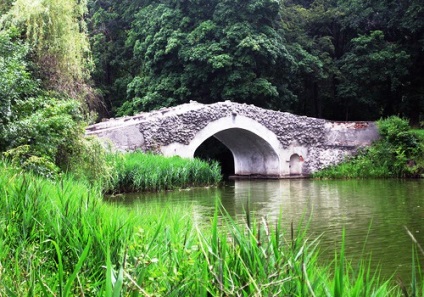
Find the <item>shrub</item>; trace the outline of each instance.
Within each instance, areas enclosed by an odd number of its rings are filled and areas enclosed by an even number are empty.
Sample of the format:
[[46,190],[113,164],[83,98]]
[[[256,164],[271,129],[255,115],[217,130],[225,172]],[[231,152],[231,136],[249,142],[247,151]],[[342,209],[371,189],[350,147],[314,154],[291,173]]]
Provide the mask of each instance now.
[[420,177],[424,172],[424,142],[423,137],[411,130],[407,120],[393,116],[386,119],[378,121],[377,124],[381,138],[370,147],[360,152],[354,157],[349,159],[344,163],[324,170],[313,175],[319,178],[353,178],[376,177]]
[[73,175],[78,179],[87,181],[92,185],[97,184],[105,190],[110,188],[111,186],[112,177],[115,171],[115,164],[107,157],[110,153],[110,149],[104,147],[104,146],[97,137],[85,137],[81,135],[73,141],[68,147],[59,151],[60,155],[56,158],[60,158],[63,169]]
[[4,156],[10,161],[12,166],[17,167],[49,179],[54,179],[59,175],[60,169],[50,160],[46,157],[41,156],[37,156],[35,151],[34,153],[29,145],[23,145],[9,150],[4,153]]
[[408,122],[406,119],[400,118],[396,116],[392,116],[382,120],[377,121],[377,124],[379,131],[380,136],[384,139],[389,139],[389,140],[393,137],[395,137],[398,133],[405,132],[409,131],[410,127]]

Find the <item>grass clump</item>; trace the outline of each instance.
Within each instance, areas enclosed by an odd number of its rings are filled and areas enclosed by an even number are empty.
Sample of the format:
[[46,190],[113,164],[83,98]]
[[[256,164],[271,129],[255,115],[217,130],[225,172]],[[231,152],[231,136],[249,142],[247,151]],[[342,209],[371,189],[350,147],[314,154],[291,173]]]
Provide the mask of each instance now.
[[393,116],[377,122],[380,135],[380,139],[375,142],[371,147],[363,149],[355,156],[341,164],[327,168],[312,175],[316,178],[387,178],[396,177],[400,178],[409,177],[422,177],[424,173],[424,138],[422,134],[410,128],[407,120]]
[[0,296],[336,296],[402,296],[403,292],[421,293],[417,280],[422,277],[418,268],[413,271],[416,276],[412,287],[398,287],[389,280],[381,280],[378,274],[372,274],[367,263],[352,265],[346,258],[343,246],[331,265],[325,266],[318,264],[317,239],[309,241],[304,229],[295,230],[292,226],[287,232],[278,221],[272,227],[266,219],[258,221],[248,216],[246,225],[235,221],[217,205],[214,216],[210,223],[196,223],[191,209],[186,207],[167,207],[153,206],[134,209],[102,202],[100,189],[89,187],[68,177],[64,177],[59,181],[48,180],[11,169],[0,163],[0,292]]
[[102,266],[106,261],[106,248],[114,252],[110,256],[116,261],[131,233],[131,216],[125,216],[122,210],[109,207],[102,202],[100,189],[87,186],[68,177],[55,181],[19,171],[0,162],[0,227],[2,231],[0,235],[0,296],[77,296],[83,292],[96,294],[101,291],[104,277]]
[[222,178],[219,163],[214,161],[210,163],[197,159],[186,159],[179,157],[168,157],[152,154],[147,154],[140,152],[134,152],[125,154],[119,153],[109,155],[109,159],[115,168],[115,172],[111,179],[111,187],[110,192],[130,192],[153,191],[170,190],[178,188],[185,188],[195,186],[203,186],[214,185],[220,182]]

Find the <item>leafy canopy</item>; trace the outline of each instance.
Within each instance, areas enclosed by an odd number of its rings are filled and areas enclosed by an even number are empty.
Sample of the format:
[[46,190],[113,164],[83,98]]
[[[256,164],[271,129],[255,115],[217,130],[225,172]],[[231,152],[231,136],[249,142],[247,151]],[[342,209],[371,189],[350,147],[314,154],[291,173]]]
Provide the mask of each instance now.
[[226,100],[250,103],[265,107],[280,108],[287,107],[293,95],[287,88],[288,77],[294,65],[291,57],[286,48],[279,21],[279,3],[273,0],[240,0],[236,1],[217,0],[213,1],[198,1],[189,3],[182,1],[165,1],[161,3],[154,3],[140,9],[132,25],[126,45],[133,49],[133,61],[138,67],[138,72],[128,85],[127,93],[129,101],[120,108],[120,114],[124,114],[187,102],[193,100],[205,103]]
[[7,126],[9,122],[13,121],[14,117],[12,110],[13,104],[25,97],[34,94],[38,89],[38,83],[32,79],[27,67],[27,61],[23,58],[27,55],[28,47],[19,42],[13,40],[10,32],[4,31],[0,31],[0,149],[4,149],[5,145],[4,138],[7,131]]

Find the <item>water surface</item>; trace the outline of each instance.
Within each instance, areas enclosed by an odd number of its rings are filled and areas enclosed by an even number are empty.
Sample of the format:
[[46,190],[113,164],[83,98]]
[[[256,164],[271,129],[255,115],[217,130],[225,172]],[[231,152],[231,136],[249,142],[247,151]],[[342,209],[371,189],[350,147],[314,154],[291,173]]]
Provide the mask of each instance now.
[[[205,223],[209,222],[214,213],[215,199],[219,199],[229,214],[238,220],[243,221],[247,207],[256,218],[266,217],[270,222],[275,221],[281,214],[283,227],[289,230],[291,223],[299,224],[302,219],[310,221],[308,232],[311,240],[321,234],[320,247],[322,261],[331,261],[334,257],[334,252],[340,248],[343,227],[346,234],[346,254],[353,261],[357,261],[365,255],[372,255],[372,267],[381,266],[383,277],[388,277],[394,274],[405,280],[410,279],[411,269],[412,241],[404,227],[409,229],[419,243],[424,247],[424,180],[367,180],[323,181],[299,179],[301,180],[248,180],[228,182],[222,186],[215,188],[194,189],[162,193],[134,194],[126,196],[126,201],[138,204],[191,205],[195,210],[197,219]],[[423,256],[420,263],[424,267]]]

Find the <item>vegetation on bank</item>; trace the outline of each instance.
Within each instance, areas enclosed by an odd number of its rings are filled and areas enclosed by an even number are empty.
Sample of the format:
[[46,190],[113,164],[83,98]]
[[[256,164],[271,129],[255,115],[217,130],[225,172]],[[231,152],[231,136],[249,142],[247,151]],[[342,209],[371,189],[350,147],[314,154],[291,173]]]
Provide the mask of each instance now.
[[63,172],[51,163],[42,158],[34,157],[30,155],[31,146],[21,146],[4,153],[5,159],[14,167],[40,176],[54,180],[65,174],[71,174],[75,180],[86,182],[101,189],[103,193],[121,193],[171,190],[185,188],[217,185],[222,179],[220,164],[216,161],[208,162],[198,159],[187,159],[179,157],[166,157],[154,154],[139,152],[125,153],[115,152],[106,152],[99,142],[94,139],[88,139],[85,144],[79,147],[82,151],[77,153],[72,159],[67,161],[69,166],[67,170]]
[[91,187],[67,177],[54,181],[12,169],[4,164],[0,164],[0,224],[2,231],[0,235],[0,295],[17,296],[210,296],[401,296],[403,291],[415,296],[424,294],[424,288],[417,287],[418,269],[413,268],[414,281],[412,287],[399,287],[391,280],[381,280],[377,274],[372,274],[367,263],[353,265],[346,260],[343,245],[329,266],[321,266],[316,262],[319,256],[315,241],[309,242],[302,230],[286,230],[277,222],[273,228],[267,222],[248,219],[246,225],[234,222],[228,215],[219,216],[219,205],[211,224],[196,224],[191,208],[154,208],[131,209],[103,202],[100,188]]
[[177,188],[186,188],[190,187],[215,185],[220,182],[222,177],[219,163],[215,161],[211,163],[197,159],[186,159],[178,157],[172,157],[168,158],[158,155],[138,152],[122,154],[122,153],[109,154],[108,160],[113,166],[111,177],[106,189],[109,192],[135,192],[150,191],[171,190]]
[[407,120],[393,116],[377,122],[380,135],[380,139],[375,142],[372,146],[361,151],[357,155],[338,165],[327,168],[314,174],[314,178],[391,178],[389,177],[403,178],[407,177],[414,178],[423,177],[424,171],[424,137],[422,131],[418,130],[411,130]]

